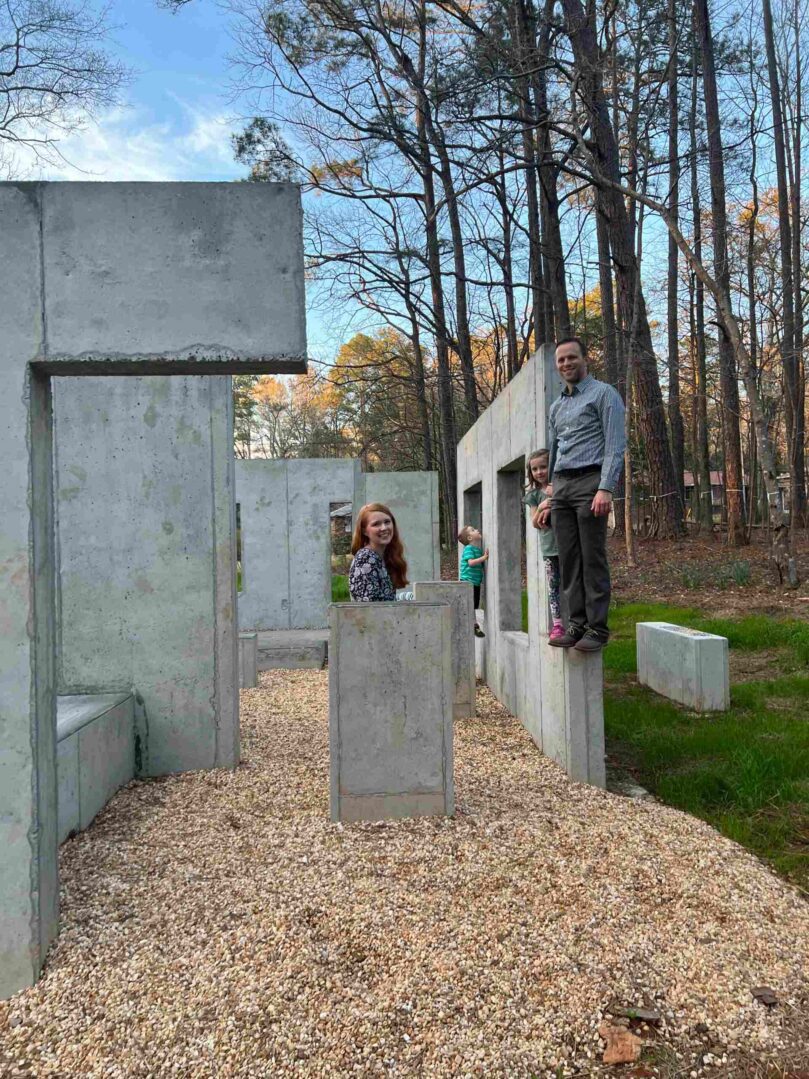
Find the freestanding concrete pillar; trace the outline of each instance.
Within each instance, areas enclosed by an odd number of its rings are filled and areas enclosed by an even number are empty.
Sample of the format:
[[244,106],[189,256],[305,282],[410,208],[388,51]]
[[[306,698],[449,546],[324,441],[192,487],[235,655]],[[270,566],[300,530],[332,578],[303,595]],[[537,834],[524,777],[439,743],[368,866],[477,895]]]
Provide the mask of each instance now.
[[258,650],[258,634],[254,632],[241,632],[238,639],[240,688],[253,688],[257,686],[258,682],[257,656]]
[[475,716],[475,666],[473,589],[471,583],[458,581],[431,581],[427,582],[415,582],[414,595],[416,601],[448,603],[452,612],[452,668],[454,692],[453,715],[455,719]]
[[339,604],[330,607],[329,683],[330,691],[331,819],[349,821],[432,815],[452,815],[454,808],[452,707],[453,699],[451,645],[453,613],[447,604],[407,602]]

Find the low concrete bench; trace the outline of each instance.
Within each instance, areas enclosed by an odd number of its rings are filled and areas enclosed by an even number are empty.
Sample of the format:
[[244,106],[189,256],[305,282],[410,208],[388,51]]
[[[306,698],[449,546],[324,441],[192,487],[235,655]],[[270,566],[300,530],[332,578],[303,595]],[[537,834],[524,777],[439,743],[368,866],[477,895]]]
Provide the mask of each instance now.
[[70,834],[85,829],[121,786],[134,777],[135,764],[134,697],[128,693],[58,696],[57,703],[58,842],[63,842]]
[[323,669],[326,663],[329,632],[326,628],[311,630],[284,630],[258,631],[258,670],[285,669]]
[[332,820],[350,821],[452,814],[454,809],[453,752],[452,610],[448,604],[407,602],[335,604],[330,607],[329,683],[330,783]]
[[724,711],[730,707],[728,641],[723,637],[663,622],[637,623],[636,631],[638,681],[657,692],[697,712]]
[[475,687],[475,651],[473,589],[471,583],[463,582],[432,581],[428,582],[415,582],[414,587],[414,597],[416,601],[448,603],[452,611],[452,665],[454,689],[454,719],[474,717],[476,708]]
[[240,688],[255,688],[258,684],[258,634],[254,632],[241,632],[238,636],[238,644],[239,666]]

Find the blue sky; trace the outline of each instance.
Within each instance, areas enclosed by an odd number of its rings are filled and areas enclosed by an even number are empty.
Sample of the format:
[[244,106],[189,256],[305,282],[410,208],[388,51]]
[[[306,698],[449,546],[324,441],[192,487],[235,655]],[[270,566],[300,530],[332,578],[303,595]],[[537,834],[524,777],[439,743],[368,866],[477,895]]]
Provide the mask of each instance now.
[[229,70],[227,56],[231,47],[226,18],[214,0],[195,0],[177,15],[157,7],[155,0],[112,0],[109,20],[114,27],[108,50],[135,71],[131,82],[123,91],[121,105],[87,123],[84,130],[61,140],[59,149],[66,160],[39,168],[26,161],[23,165],[43,179],[152,180],[231,180],[244,175],[244,169],[233,160],[229,134],[238,129],[238,105],[231,102],[228,91]]

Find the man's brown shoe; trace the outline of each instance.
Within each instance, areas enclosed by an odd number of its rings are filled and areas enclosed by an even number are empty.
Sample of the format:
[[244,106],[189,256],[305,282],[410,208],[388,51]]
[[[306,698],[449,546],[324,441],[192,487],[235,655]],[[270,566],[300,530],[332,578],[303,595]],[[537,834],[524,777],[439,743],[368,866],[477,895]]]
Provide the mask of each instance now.
[[592,630],[588,630],[575,644],[574,646],[577,651],[590,653],[600,651],[607,642]]
[[576,646],[579,641],[583,639],[584,631],[568,628],[564,634],[558,637],[548,639],[548,644],[553,647],[564,648],[570,648]]

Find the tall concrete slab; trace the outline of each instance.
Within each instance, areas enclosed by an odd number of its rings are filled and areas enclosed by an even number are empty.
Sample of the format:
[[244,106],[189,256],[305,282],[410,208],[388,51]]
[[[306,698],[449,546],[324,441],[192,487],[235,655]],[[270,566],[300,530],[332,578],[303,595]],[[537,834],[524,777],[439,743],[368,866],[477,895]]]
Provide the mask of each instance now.
[[360,504],[379,502],[388,506],[395,517],[403,543],[408,564],[408,574],[410,582],[440,579],[440,550],[437,472],[381,472],[363,474],[364,489]]
[[362,474],[359,460],[337,459],[250,460],[236,461],[236,499],[240,510],[242,554],[241,590],[238,599],[238,622],[243,630],[271,631],[321,629],[327,627],[331,590],[331,553],[330,508],[333,503],[351,502],[355,513],[366,502],[379,501],[389,505],[396,518],[404,542],[410,581],[440,578],[437,474],[431,472]]
[[236,499],[240,508],[242,555],[241,591],[238,598],[239,626],[246,630],[280,630],[322,628],[328,623],[328,606],[331,601],[331,537],[329,512],[331,503],[354,501],[359,462],[352,460],[258,460],[236,461]]
[[474,716],[476,710],[475,687],[475,666],[473,589],[471,583],[460,581],[433,581],[429,582],[415,582],[413,590],[416,602],[447,603],[452,611],[452,659],[453,697],[453,718],[458,719]]
[[292,184],[94,184],[0,183],[0,263],[5,269],[0,307],[0,507],[0,947],[0,996],[7,996],[35,980],[58,923],[57,824],[55,752],[55,563],[50,375],[230,374],[235,371],[276,373],[306,370],[300,194]]
[[335,604],[330,609],[329,688],[331,819],[346,821],[452,814],[454,810],[453,760],[453,693],[451,653],[452,615],[448,604],[405,603]]
[[207,377],[62,377],[54,382],[55,463],[59,617],[59,694],[90,694],[136,687],[144,703],[149,728],[148,764],[152,775],[219,766],[232,767],[238,762],[238,667],[235,625],[235,547],[231,516],[234,503],[231,380],[226,376]]
[[540,749],[565,768],[570,777],[599,786],[605,785],[602,676],[601,657],[570,654],[547,646],[549,623],[545,573],[536,530],[528,525],[525,533],[528,599],[528,633],[522,631],[520,563],[521,550],[520,529],[525,510],[520,501],[525,481],[525,458],[547,443],[547,419],[551,401],[562,390],[555,368],[553,347],[547,345],[537,352],[462,439],[457,450],[459,506],[480,505],[484,543],[491,549],[484,588],[486,637],[475,642],[477,671],[502,703],[521,720]]

